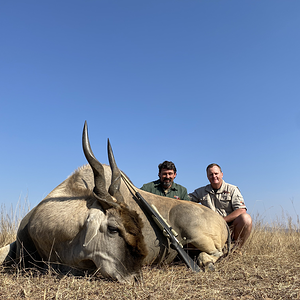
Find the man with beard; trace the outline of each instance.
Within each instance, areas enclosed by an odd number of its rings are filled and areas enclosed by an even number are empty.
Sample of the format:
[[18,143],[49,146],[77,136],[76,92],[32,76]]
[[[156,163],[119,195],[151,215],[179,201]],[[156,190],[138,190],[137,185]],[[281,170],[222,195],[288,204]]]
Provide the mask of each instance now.
[[212,163],[206,169],[207,177],[210,183],[210,184],[197,189],[192,193],[189,194],[191,201],[199,203],[208,207],[221,215],[229,226],[232,232],[232,237],[234,241],[238,241],[237,245],[241,247],[243,245],[250,235],[252,227],[252,221],[251,217],[247,212],[243,197],[237,187],[231,184],[226,183],[223,179],[223,173],[219,165]]
[[163,196],[175,199],[187,200],[189,201],[190,199],[187,193],[187,189],[184,187],[174,182],[177,174],[176,172],[176,168],[173,162],[169,161],[165,161],[158,165],[159,171],[158,175],[159,179],[143,185],[141,188],[143,190],[154,194]]

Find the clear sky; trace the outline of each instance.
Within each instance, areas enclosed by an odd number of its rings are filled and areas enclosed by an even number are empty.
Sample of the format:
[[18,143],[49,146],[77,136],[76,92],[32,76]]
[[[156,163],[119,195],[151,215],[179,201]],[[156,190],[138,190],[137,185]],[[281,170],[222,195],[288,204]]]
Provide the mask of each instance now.
[[186,187],[189,192],[208,183],[205,172],[206,165],[213,162],[220,164],[224,173],[224,180],[240,187],[250,214],[258,214],[266,221],[276,220],[287,214],[296,221],[300,211],[299,167],[300,153],[300,1],[255,0],[251,1],[230,0],[226,1],[191,0],[185,1],[170,0],[132,1],[107,0],[23,1],[0,1],[0,105],[1,145],[0,150],[1,184],[0,203],[8,208],[27,198],[32,208],[78,167],[86,163],[81,146],[81,137],[84,120],[88,122],[90,139],[93,151],[101,163],[108,163],[106,148],[107,138],[110,139],[119,168],[126,172],[137,187],[158,178],[158,164],[165,160],[173,160],[178,170],[176,181]]

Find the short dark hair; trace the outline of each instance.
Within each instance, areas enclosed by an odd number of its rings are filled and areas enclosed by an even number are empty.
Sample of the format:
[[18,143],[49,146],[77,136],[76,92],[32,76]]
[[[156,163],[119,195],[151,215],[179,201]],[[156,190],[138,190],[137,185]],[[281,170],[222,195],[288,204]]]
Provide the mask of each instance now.
[[206,169],[206,173],[208,173],[208,170],[213,167],[215,166],[219,168],[222,174],[222,169],[221,168],[218,164],[214,163],[212,163],[208,165]]
[[175,174],[177,171],[174,163],[170,161],[164,161],[164,162],[159,164],[158,166],[159,170],[159,174],[160,173],[162,169],[173,170]]

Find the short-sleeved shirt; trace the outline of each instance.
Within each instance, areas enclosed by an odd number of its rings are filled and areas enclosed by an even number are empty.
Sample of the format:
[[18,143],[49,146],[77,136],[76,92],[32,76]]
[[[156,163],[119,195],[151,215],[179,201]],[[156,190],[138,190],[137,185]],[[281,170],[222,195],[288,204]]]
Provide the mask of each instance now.
[[237,187],[233,185],[227,183],[223,180],[221,187],[216,191],[212,188],[211,184],[205,186],[197,189],[192,193],[188,194],[193,202],[200,203],[219,213],[220,215],[224,217],[228,215],[236,209],[243,208],[247,209],[245,205],[243,197]]
[[171,198],[176,199],[186,200],[190,201],[190,199],[187,193],[187,189],[184,187],[178,184],[173,182],[171,187],[167,190],[164,190],[159,179],[146,184],[144,184],[140,189],[154,194]]

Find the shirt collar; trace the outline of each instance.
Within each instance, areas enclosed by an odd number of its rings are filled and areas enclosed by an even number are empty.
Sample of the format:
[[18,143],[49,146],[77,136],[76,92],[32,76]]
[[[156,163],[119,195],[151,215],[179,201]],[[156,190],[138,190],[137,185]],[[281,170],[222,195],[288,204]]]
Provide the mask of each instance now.
[[[217,193],[223,193],[225,189],[225,182],[226,181],[222,180],[222,184],[221,186],[217,191]],[[212,186],[210,185],[212,184],[208,184],[205,189],[207,192],[214,193],[214,190]]]

